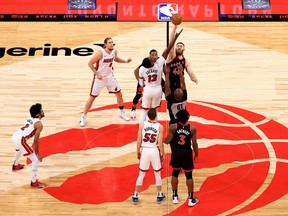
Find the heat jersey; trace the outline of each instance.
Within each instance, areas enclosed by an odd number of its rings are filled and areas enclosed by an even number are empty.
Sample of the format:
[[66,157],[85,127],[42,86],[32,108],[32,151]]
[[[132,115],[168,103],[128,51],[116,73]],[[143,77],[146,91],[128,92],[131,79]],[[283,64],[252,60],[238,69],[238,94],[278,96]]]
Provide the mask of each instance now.
[[39,118],[35,118],[29,117],[26,121],[26,122],[23,127],[22,127],[14,133],[17,134],[18,136],[25,137],[23,138],[28,139],[34,136],[36,131],[36,129],[34,127],[35,123],[40,121],[40,119]]
[[150,68],[146,68],[142,66],[140,67],[139,72],[139,77],[144,79],[144,83],[145,87],[148,86],[152,87],[161,86],[161,81],[163,73],[163,67],[165,63],[165,60],[163,56],[160,56],[154,64],[154,66]]
[[160,123],[156,122],[153,123],[149,121],[145,121],[144,124],[142,131],[142,142],[141,146],[144,147],[153,148],[158,147],[158,139],[159,129]]
[[96,69],[101,75],[101,76],[105,77],[111,75],[113,72],[113,61],[115,57],[115,50],[112,50],[110,54],[109,54],[104,50],[106,49],[101,48],[102,55],[102,59],[101,59],[97,62]]

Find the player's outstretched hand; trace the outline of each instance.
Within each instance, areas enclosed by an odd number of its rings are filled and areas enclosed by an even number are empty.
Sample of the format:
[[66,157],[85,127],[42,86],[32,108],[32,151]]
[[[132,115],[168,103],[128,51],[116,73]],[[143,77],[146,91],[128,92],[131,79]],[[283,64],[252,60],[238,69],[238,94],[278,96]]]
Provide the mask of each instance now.
[[183,29],[183,27],[178,34],[176,31],[175,37],[178,38],[181,33],[182,33]]

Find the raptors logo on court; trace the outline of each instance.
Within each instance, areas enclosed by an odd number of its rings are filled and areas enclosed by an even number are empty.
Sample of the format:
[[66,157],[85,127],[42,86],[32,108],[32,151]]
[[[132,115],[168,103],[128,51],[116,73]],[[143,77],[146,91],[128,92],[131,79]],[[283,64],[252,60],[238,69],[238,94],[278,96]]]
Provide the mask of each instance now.
[[[191,209],[186,204],[180,205],[173,211],[167,215],[187,215],[193,211],[193,215],[216,215],[227,212],[234,215],[251,211],[269,204],[287,194],[288,190],[287,184],[288,174],[288,131],[286,127],[273,120],[268,119],[262,115],[238,108],[224,105],[204,102],[187,103],[187,108],[192,115],[190,120],[197,128],[200,159],[195,168],[198,174],[205,169],[213,169],[213,175],[206,176],[203,171],[201,184],[195,192],[200,199],[200,203]],[[132,164],[122,167],[106,167],[96,170],[90,170],[66,179],[59,187],[48,187],[44,189],[47,193],[61,201],[70,202],[78,204],[99,204],[109,202],[122,202],[129,199],[134,189],[135,180],[138,173],[138,164]],[[46,157],[54,154],[80,150],[85,150],[102,147],[110,147],[117,148],[135,142],[138,124],[127,124],[123,125],[113,124],[97,129],[88,128],[84,129],[72,129],[40,139],[43,147],[41,154]],[[145,191],[154,181],[153,171],[148,173],[141,191]],[[167,163],[163,167],[162,178],[166,178],[171,176]],[[116,104],[92,110],[95,111],[118,108]],[[57,142],[61,143],[61,148],[56,148]],[[166,161],[169,161],[170,155],[166,154]],[[167,127],[167,122],[159,121]],[[194,178],[200,178],[197,173]],[[159,112],[166,112],[163,108]],[[117,196],[110,196],[117,192]],[[120,139],[117,143],[114,139]]]

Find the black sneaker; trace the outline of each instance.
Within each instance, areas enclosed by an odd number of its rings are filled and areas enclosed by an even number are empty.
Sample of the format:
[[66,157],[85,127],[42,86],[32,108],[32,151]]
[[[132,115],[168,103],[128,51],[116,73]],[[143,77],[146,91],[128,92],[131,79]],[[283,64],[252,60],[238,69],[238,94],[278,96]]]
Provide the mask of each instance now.
[[199,199],[195,197],[191,198],[189,198],[188,201],[188,206],[191,207],[195,205],[199,202]]
[[157,196],[157,203],[159,204],[163,203],[166,199],[166,196],[164,194],[161,196]]
[[138,197],[136,197],[132,196],[132,203],[135,205],[139,204],[138,203]]

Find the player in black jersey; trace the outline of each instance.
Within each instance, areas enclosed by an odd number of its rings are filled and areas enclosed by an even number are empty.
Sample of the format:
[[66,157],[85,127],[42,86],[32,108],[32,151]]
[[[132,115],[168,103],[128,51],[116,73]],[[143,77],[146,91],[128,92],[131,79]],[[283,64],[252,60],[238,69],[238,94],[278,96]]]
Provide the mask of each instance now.
[[[140,86],[138,80],[139,82],[139,68],[143,65],[141,64],[134,70],[134,74],[137,81],[136,93],[133,99],[131,111],[130,115],[130,119],[133,119],[133,121],[136,117],[136,107],[141,97],[142,97],[143,87]],[[149,52],[150,57],[156,62],[156,61],[158,58],[158,54],[157,50],[153,49]],[[164,93],[164,81],[162,77],[162,79],[161,83]]]
[[[178,69],[177,69],[179,65],[182,65],[183,69],[182,68],[182,72],[184,75],[184,70],[186,70],[191,80],[197,84],[198,84],[198,81],[195,75],[192,70],[189,60],[184,57],[185,46],[183,42],[177,42],[175,48],[176,49],[171,49],[168,57],[165,64],[169,65],[170,69],[170,77],[169,75],[171,92],[173,93],[174,92],[176,88],[180,88],[180,79]],[[178,25],[174,25],[173,29],[171,32],[170,36],[170,40],[171,40],[175,37],[175,33]]]
[[[180,76],[180,88],[176,88],[174,92],[174,93],[171,91],[169,78],[170,72],[169,66],[165,66],[165,95],[167,102],[167,107],[169,114],[170,119],[169,124],[170,125],[178,122],[176,115],[179,110],[183,110],[186,109],[187,97],[187,93],[185,81],[183,73],[180,73],[179,78]],[[177,69],[178,71],[182,71],[182,65],[179,65]]]
[[[194,168],[194,162],[198,162],[198,147],[196,135],[196,127],[189,124],[188,121],[190,116],[187,110],[181,110],[176,114],[178,121],[179,119],[178,123],[173,124],[169,126],[168,134],[164,142],[167,144],[171,143],[170,144],[172,154],[170,164],[173,170],[172,172],[171,183],[173,194],[172,198],[174,204],[178,204],[178,195],[177,191],[178,187],[178,177],[182,168],[184,172],[186,177],[186,183],[188,190],[188,195],[189,197],[188,202],[188,206],[194,206],[200,200],[194,196],[194,183],[192,175],[192,172]],[[191,144],[191,140],[192,142],[193,149],[192,151]],[[194,161],[193,158],[193,150],[194,152]]]

